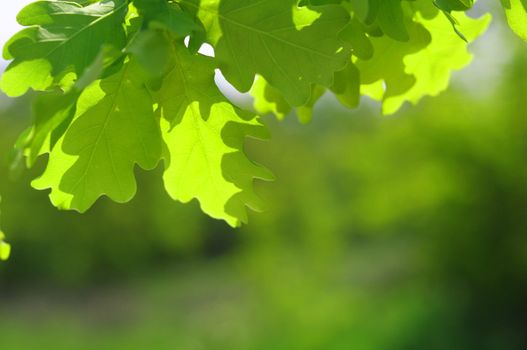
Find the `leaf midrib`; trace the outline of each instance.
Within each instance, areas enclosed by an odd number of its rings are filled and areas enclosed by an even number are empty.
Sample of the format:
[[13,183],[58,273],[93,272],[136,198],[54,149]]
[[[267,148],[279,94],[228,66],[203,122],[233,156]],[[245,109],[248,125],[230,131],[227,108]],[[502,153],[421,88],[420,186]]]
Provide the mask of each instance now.
[[[116,107],[118,98],[126,76],[128,68],[128,65],[122,69],[124,69],[114,94],[113,95],[113,99],[110,107],[108,111],[105,116],[103,123],[99,124],[100,130],[96,138],[95,142],[85,148],[87,149],[91,148],[89,158],[85,168],[82,175],[77,182],[72,189],[73,193],[80,184],[83,179],[87,181],[89,169],[91,168],[94,156],[96,151],[99,147],[101,139],[106,131],[106,128]],[[80,200],[82,204],[84,201],[84,194]],[[112,168],[114,165],[112,163]]]

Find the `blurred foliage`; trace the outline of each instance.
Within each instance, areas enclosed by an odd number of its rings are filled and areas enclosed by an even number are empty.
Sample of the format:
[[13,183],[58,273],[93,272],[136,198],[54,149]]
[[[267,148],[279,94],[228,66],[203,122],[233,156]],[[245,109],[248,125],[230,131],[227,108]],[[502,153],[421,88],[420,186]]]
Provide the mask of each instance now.
[[[186,260],[219,253],[231,246],[237,239],[230,230],[220,223],[204,218],[194,206],[177,205],[165,194],[161,183],[154,179],[156,174],[137,172],[144,185],[131,205],[118,205],[103,199],[92,211],[83,215],[72,212],[61,212],[51,206],[45,192],[31,189],[30,180],[42,172],[42,165],[34,170],[8,169],[12,158],[9,154],[4,157],[0,173],[0,192],[3,197],[3,230],[13,234],[8,237],[14,247],[12,260],[0,265],[0,274],[7,285],[26,281],[59,283],[71,287],[81,287],[85,284],[113,278],[118,274],[133,275],[148,262],[161,265],[171,261]],[[0,121],[0,139],[2,150],[9,150],[8,145],[13,144],[15,136],[25,125],[26,118],[30,114],[26,99],[17,100],[3,112]]]
[[[119,205],[103,200],[86,215],[57,211],[48,202],[45,193],[29,189],[28,180],[40,170],[8,180],[7,166],[1,167],[2,223],[13,247],[11,260],[0,266],[0,341],[14,349],[52,348],[57,349],[171,349],[432,349],[518,350],[527,348],[527,215],[527,121],[524,110],[527,87],[527,52],[520,52],[504,73],[492,96],[477,96],[458,88],[386,119],[378,117],[377,106],[367,104],[355,112],[345,111],[326,98],[315,110],[313,123],[302,127],[291,117],[281,123],[267,119],[274,133],[272,142],[251,142],[251,152],[277,174],[276,183],[259,183],[259,190],[269,207],[265,213],[252,214],[250,224],[237,231],[203,216],[196,206],[179,206],[166,197],[156,175],[140,172],[140,193],[130,205]],[[25,124],[27,101],[19,100],[1,113],[0,138],[2,153]]]

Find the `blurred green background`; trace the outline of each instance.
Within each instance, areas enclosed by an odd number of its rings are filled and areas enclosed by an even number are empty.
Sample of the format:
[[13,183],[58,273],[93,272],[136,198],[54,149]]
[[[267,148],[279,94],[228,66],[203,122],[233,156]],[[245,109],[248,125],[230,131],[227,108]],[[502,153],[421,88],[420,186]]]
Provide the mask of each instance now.
[[[403,349],[527,349],[527,118],[525,110],[527,94],[527,47],[499,29],[499,23],[483,41],[472,70],[456,75],[449,91],[388,117],[379,116],[379,106],[365,98],[357,111],[344,110],[329,95],[317,106],[312,124],[300,126],[293,116],[281,123],[265,117],[274,138],[269,142],[248,142],[250,154],[275,172],[277,182],[256,184],[268,207],[265,213],[252,213],[250,224],[235,230],[202,214],[196,203],[182,205],[171,201],[162,188],[159,169],[150,173],[138,172],[139,193],[129,205],[118,205],[104,199],[85,215],[53,209],[45,193],[30,189],[29,182],[42,171],[43,162],[31,171],[8,171],[9,146],[28,122],[29,100],[0,98],[0,166],[1,223],[13,248],[11,260],[0,264],[0,349],[327,349],[394,350]],[[485,57],[499,41],[510,49],[501,55],[499,64]]]

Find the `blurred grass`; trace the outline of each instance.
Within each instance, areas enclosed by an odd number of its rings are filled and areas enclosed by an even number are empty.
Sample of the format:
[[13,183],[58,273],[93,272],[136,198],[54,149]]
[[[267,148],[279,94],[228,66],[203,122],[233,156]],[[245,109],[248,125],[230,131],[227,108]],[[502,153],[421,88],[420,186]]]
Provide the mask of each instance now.
[[[228,261],[216,261],[213,265],[194,266],[154,273],[129,284],[98,289],[74,297],[61,295],[55,291],[48,291],[41,295],[28,294],[6,299],[8,308],[3,308],[0,323],[3,345],[19,349],[49,348],[58,349],[141,349],[145,348],[218,349],[317,349],[324,346],[333,349],[347,349],[351,343],[360,348],[383,348],[405,344],[405,338],[412,339],[414,332],[438,321],[429,319],[430,309],[439,309],[441,302],[436,296],[430,295],[426,297],[418,290],[410,288],[393,293],[379,292],[377,281],[367,279],[354,287],[345,280],[351,274],[364,275],[364,271],[346,270],[333,284],[322,286],[317,279],[306,283],[303,276],[300,285],[289,279],[279,279],[283,284],[274,286],[272,292],[256,287],[241,267]],[[382,298],[378,305],[363,302],[370,299],[372,292]]]

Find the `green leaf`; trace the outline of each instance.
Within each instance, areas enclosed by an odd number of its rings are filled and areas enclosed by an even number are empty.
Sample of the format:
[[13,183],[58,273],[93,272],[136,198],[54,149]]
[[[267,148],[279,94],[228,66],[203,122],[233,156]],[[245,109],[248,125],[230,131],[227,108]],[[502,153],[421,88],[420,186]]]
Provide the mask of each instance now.
[[396,40],[403,41],[409,40],[408,32],[405,25],[403,9],[401,4],[401,0],[370,0],[370,4],[375,3],[375,6],[379,7],[377,11],[377,22],[382,31],[388,36]]
[[[294,106],[301,106],[309,100],[311,93],[311,85],[315,84],[327,87],[332,86],[334,72],[343,69],[349,60],[350,52],[338,38],[338,34],[349,21],[349,14],[341,5],[331,5],[315,7],[296,7],[296,0],[265,0],[256,2],[245,0],[208,0],[201,2],[199,12],[208,32],[209,39],[215,48],[216,57],[219,67],[226,78],[237,89],[245,92],[251,88],[256,74],[260,74],[272,86],[281,92],[287,101]],[[183,0],[184,5],[191,3]]]
[[128,47],[127,51],[132,54],[144,70],[149,78],[154,79],[160,78],[171,68],[171,50],[172,42],[171,38],[162,31],[150,29],[138,33]]
[[[262,77],[258,76],[251,90],[251,94],[254,98],[254,107],[258,113],[263,115],[270,113],[274,114],[280,121],[293,110],[279,91],[270,86]],[[330,89],[341,103],[345,106],[352,108],[358,106],[360,99],[360,81],[359,72],[353,63],[350,62],[346,68],[335,73],[334,83]],[[299,121],[304,124],[309,123],[312,119],[314,106],[327,90],[326,88],[314,84],[310,98],[306,104],[294,108]]]
[[405,66],[403,62],[404,57],[410,54],[418,52],[426,47],[429,43],[431,39],[429,32],[421,25],[415,22],[407,21],[407,27],[409,34],[409,40],[405,42],[395,40],[386,36],[370,38],[374,48],[374,54],[372,58],[368,60],[364,60],[360,59],[356,61],[356,65],[360,72],[360,76],[361,84],[367,85],[382,81],[385,86],[385,95],[390,96],[396,96],[408,90],[415,82],[415,77],[405,71]]
[[452,28],[459,38],[468,43],[468,41],[464,34],[458,29],[459,22],[451,13],[446,11],[442,11],[442,12],[451,24]]
[[465,11],[469,9],[473,6],[474,2],[474,0],[434,0],[434,4],[439,8],[444,11],[448,12],[455,11]]
[[11,250],[11,246],[5,242],[4,243],[5,236],[1,230],[0,232],[0,260],[4,260],[4,261],[8,259],[10,255]]
[[354,17],[358,19],[361,22],[366,24],[370,16],[371,8],[369,2],[369,0],[349,0],[349,2],[354,14]]
[[45,90],[62,79],[65,74],[71,72],[75,73],[77,77],[82,75],[95,59],[103,46],[110,46],[119,50],[124,47],[126,40],[122,23],[126,14],[127,4],[126,0],[106,0],[84,7],[73,2],[57,1],[38,1],[27,6],[19,13],[17,19],[20,24],[28,27],[14,35],[4,47],[4,59],[13,59],[3,75],[0,85],[4,92],[11,96],[18,96],[26,93],[28,89]]
[[365,60],[370,59],[373,55],[373,47],[367,35],[365,30],[362,25],[358,20],[354,18],[350,22],[343,30],[340,34],[340,37],[351,45],[352,49],[352,54],[357,57]]
[[128,202],[135,194],[136,184],[133,170],[135,163],[145,169],[153,169],[157,164],[161,156],[161,140],[159,126],[154,116],[151,97],[146,89],[137,78],[137,69],[131,61],[122,67],[120,72],[104,79],[97,81],[86,89],[79,98],[76,113],[72,123],[50,151],[47,168],[41,177],[33,181],[33,186],[38,189],[51,189],[50,197],[53,204],[62,209],[74,209],[83,212],[90,208],[100,196],[106,195],[117,202]]
[[393,39],[401,41],[408,41],[408,33],[405,24],[405,18],[401,0],[351,0],[351,6],[357,19],[369,26],[378,26],[382,32]]
[[104,48],[92,64],[76,82],[68,92],[64,93],[61,91],[51,91],[38,94],[33,100],[32,114],[33,114],[32,127],[27,135],[23,134],[17,143],[17,149],[23,149],[27,160],[28,167],[33,166],[38,156],[49,151],[63,134],[69,125],[75,113],[77,100],[82,90],[88,86],[100,76],[102,72],[106,55]]
[[174,35],[177,37],[184,37],[191,34],[194,31],[199,31],[203,29],[195,23],[192,18],[175,3],[170,3],[165,0],[134,0],[134,4],[137,8],[140,15],[142,15],[150,28],[161,28],[169,30]]
[[[11,246],[5,242],[4,243],[5,235],[1,229],[0,230],[0,261],[4,261],[8,259],[10,255],[11,250]],[[0,200],[1,202],[1,197]]]
[[346,68],[342,71],[336,72],[334,84],[331,88],[331,90],[335,95],[340,102],[345,106],[349,108],[354,108],[358,106],[360,102],[360,72],[354,64],[350,62]]
[[177,47],[174,53],[176,57],[172,71],[165,76],[163,85],[156,96],[162,116],[162,131],[166,146],[166,170],[164,175],[165,187],[172,198],[182,202],[188,202],[195,198],[199,201],[203,211],[214,218],[223,219],[233,227],[247,221],[246,205],[255,210],[261,209],[261,204],[253,189],[253,178],[271,179],[269,172],[251,162],[242,151],[246,137],[267,138],[267,131],[253,116],[243,112],[231,104],[220,92],[214,83],[214,64],[211,58],[199,55],[191,55],[185,47]]
[[62,131],[66,128],[71,121],[75,113],[76,103],[80,93],[76,91],[72,91],[66,94],[59,92],[47,92],[36,97],[33,103],[33,112],[34,116],[33,127],[30,138],[25,146],[25,154],[27,158],[28,166],[32,166],[41,154],[49,152],[49,149],[54,147],[55,143],[62,135],[56,137],[55,130],[63,126]]
[[261,115],[265,115],[270,113],[276,116],[277,119],[282,120],[290,113],[292,109],[291,107],[284,98],[282,94],[267,83],[263,77],[258,76],[250,92],[254,99],[253,105],[256,111]]
[[508,23],[513,32],[521,38],[527,42],[527,0],[501,0],[501,3],[504,8]]
[[[427,47],[415,53],[408,55],[404,58],[405,73],[415,77],[415,83],[407,90],[400,94],[385,94],[383,106],[383,112],[387,114],[393,113],[399,109],[406,100],[415,104],[423,97],[427,95],[434,96],[445,90],[448,86],[452,71],[464,68],[471,62],[472,56],[467,49],[467,44],[459,39],[457,35],[452,31],[449,24],[441,15],[429,20],[422,18],[418,15],[418,20],[431,34],[431,40]],[[490,14],[478,19],[473,19],[461,13],[458,17],[458,21],[464,32],[468,41],[472,41],[484,32],[490,21]]]
[[277,119],[282,120],[294,110],[300,122],[307,125],[312,119],[314,106],[321,96],[326,92],[326,88],[316,85],[312,86],[312,90],[310,98],[304,105],[293,108],[288,103],[280,92],[268,84],[263,77],[258,76],[250,92],[254,99],[254,107],[259,114],[263,115],[271,113],[275,115]]

